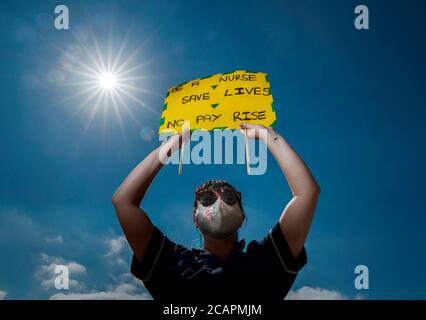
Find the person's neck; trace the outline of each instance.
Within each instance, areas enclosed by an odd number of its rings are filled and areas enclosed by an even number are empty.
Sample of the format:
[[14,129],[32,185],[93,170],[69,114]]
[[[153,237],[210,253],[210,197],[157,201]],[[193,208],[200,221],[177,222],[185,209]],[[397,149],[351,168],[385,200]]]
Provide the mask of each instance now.
[[210,237],[206,235],[204,235],[204,249],[210,252],[221,259],[224,260],[232,253],[234,249],[236,244],[237,238],[236,234],[224,239],[215,239]]

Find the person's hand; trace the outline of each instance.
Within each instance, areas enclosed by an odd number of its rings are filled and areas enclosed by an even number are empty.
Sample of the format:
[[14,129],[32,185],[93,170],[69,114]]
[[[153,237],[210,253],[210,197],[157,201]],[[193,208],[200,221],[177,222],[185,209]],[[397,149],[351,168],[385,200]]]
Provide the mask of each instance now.
[[182,147],[182,142],[186,143],[189,141],[190,135],[190,131],[189,129],[185,129],[181,132],[175,134],[171,136],[166,140],[162,142],[161,147],[168,148],[169,150],[176,151],[177,149]]
[[247,135],[248,138],[254,139],[258,139],[262,140],[266,142],[268,134],[269,135],[273,135],[274,133],[276,134],[273,128],[272,127],[268,127],[258,124],[253,124],[242,122],[240,125],[242,134]]
[[164,164],[166,161],[166,157],[171,157],[172,154],[177,150],[181,148],[183,143],[187,144],[190,138],[190,131],[189,129],[185,129],[181,132],[173,135],[166,140],[162,142],[161,146],[160,147],[160,159]]

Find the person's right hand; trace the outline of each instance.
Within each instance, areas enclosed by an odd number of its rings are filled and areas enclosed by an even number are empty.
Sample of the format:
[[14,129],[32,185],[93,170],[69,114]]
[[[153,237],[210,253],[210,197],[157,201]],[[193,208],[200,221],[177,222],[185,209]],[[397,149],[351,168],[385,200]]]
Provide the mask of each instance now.
[[168,158],[177,150],[181,148],[183,143],[187,144],[190,138],[190,131],[189,129],[185,129],[181,132],[173,135],[166,140],[162,142],[162,143],[160,147],[160,160],[162,163],[166,163]]

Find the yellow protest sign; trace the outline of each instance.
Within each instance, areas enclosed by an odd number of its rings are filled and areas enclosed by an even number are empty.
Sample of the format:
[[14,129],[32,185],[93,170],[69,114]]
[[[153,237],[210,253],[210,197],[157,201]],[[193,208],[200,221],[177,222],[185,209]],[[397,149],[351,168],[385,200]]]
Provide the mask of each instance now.
[[185,121],[189,121],[191,130],[236,129],[240,129],[240,123],[245,122],[273,126],[277,120],[267,73],[246,71],[234,71],[234,72],[218,74],[189,81],[169,89],[166,95],[158,133],[174,132],[180,132]]

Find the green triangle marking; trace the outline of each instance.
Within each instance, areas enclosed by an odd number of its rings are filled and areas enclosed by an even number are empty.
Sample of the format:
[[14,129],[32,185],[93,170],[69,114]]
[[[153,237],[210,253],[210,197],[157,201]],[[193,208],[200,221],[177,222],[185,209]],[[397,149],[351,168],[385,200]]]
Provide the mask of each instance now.
[[271,105],[272,111],[276,112],[275,111],[274,102],[272,102]]
[[169,90],[166,95],[166,98],[169,96],[170,92]]
[[211,88],[212,86],[213,90],[217,88],[216,87],[219,85],[212,85]]
[[269,78],[267,74],[265,76],[265,81],[268,82],[269,82]]
[[229,128],[226,126],[222,127],[216,127],[211,130],[223,130]]
[[179,87],[183,86],[189,82],[190,81],[185,81],[187,82],[184,82],[174,87]]
[[208,79],[209,78],[213,76],[214,75],[210,75],[206,76],[198,79],[201,80]]
[[224,76],[222,75],[228,75],[233,73],[239,70],[235,70],[227,73],[223,73],[220,75]]
[[277,124],[277,120],[275,120],[268,126],[272,127],[276,125]]
[[220,105],[218,103],[216,104],[211,104],[211,107],[215,109],[216,108]]
[[167,103],[165,103],[163,107],[163,111],[167,109]]
[[256,71],[251,71],[247,70],[244,72],[249,73],[259,73]]
[[162,126],[163,125],[165,121],[165,117],[162,117],[160,122],[160,126]]

